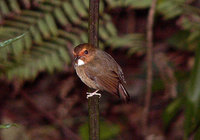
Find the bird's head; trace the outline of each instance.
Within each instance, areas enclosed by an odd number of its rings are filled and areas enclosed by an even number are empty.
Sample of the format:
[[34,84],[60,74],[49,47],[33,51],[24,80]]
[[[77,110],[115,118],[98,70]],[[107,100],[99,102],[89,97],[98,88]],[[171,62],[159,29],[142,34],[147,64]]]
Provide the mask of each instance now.
[[91,61],[94,57],[95,53],[95,49],[97,48],[95,48],[91,45],[87,43],[83,43],[85,44],[81,44],[75,47],[73,52],[74,56],[75,64],[79,66],[86,64]]

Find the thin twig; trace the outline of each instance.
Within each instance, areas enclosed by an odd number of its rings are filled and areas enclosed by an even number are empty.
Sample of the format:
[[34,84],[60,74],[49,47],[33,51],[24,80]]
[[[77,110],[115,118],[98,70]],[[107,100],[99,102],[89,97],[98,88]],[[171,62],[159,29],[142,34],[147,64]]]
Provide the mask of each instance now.
[[98,34],[99,18],[99,0],[90,0],[89,7],[89,43],[96,47],[98,47],[99,46],[98,41]]
[[[99,140],[100,138],[99,118],[99,97],[97,96],[92,96],[94,97],[90,97],[88,102],[89,120],[89,139],[92,140]],[[98,34],[99,16],[99,0],[90,0],[89,5],[89,43],[94,46],[97,47],[98,47]]]
[[152,51],[153,45],[153,28],[154,20],[154,16],[157,0],[153,0],[151,6],[150,10],[149,11],[147,22],[147,87],[146,92],[145,103],[143,115],[143,127],[145,132],[147,129],[147,123],[149,111],[150,104],[151,100],[152,88],[153,72],[152,68],[153,54],[153,49]]

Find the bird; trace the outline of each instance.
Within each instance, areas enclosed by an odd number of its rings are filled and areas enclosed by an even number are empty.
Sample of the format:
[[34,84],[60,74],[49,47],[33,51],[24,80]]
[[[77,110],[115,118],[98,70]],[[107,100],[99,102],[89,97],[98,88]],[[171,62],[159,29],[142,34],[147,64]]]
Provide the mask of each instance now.
[[116,95],[123,99],[126,102],[130,100],[130,98],[129,94],[124,86],[125,82],[126,83],[123,72],[121,68],[117,62],[115,61],[113,57],[104,51],[88,43],[84,43],[79,45],[75,47],[73,51],[74,59],[74,67],[76,72],[78,76],[81,80],[84,83],[89,87],[96,90],[94,91],[96,92],[88,93],[87,94],[87,99],[95,95],[99,95],[99,97],[102,97],[100,93],[97,92],[101,91],[105,91],[112,94]]

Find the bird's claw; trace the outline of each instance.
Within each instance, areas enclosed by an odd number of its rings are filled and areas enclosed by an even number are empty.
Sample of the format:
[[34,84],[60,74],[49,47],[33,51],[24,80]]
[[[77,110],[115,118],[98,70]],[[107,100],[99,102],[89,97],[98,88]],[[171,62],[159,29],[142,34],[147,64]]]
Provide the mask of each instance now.
[[86,95],[87,93],[87,100],[90,96],[91,97],[95,95],[98,95],[100,99],[101,95],[102,94],[95,92],[91,93],[87,92]]

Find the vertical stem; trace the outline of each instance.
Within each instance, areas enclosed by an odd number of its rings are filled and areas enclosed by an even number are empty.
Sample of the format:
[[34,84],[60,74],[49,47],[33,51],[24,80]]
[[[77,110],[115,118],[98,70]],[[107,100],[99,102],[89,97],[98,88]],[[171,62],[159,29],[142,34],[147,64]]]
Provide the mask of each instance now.
[[98,140],[100,139],[100,135],[99,120],[99,96],[95,95],[95,96],[89,98],[89,104],[88,102],[89,108],[89,139],[92,140]]
[[90,0],[89,7],[89,43],[96,47],[98,47],[99,46],[98,41],[98,31],[99,27],[98,29],[99,23],[99,0]]
[[152,89],[153,71],[152,67],[153,55],[153,49],[152,51],[153,45],[153,31],[154,17],[155,9],[157,1],[158,0],[153,0],[151,6],[151,7],[149,11],[147,22],[147,88],[146,92],[145,103],[143,115],[143,125],[145,132],[147,128],[147,124],[148,118],[149,110],[151,99]]
[[[88,102],[89,112],[89,139],[92,140],[99,140],[100,138],[99,118],[99,96],[95,96],[97,95],[90,97]],[[90,0],[89,5],[89,39],[89,43],[94,46],[96,47],[100,46],[98,44],[98,33],[99,15],[99,0]]]

